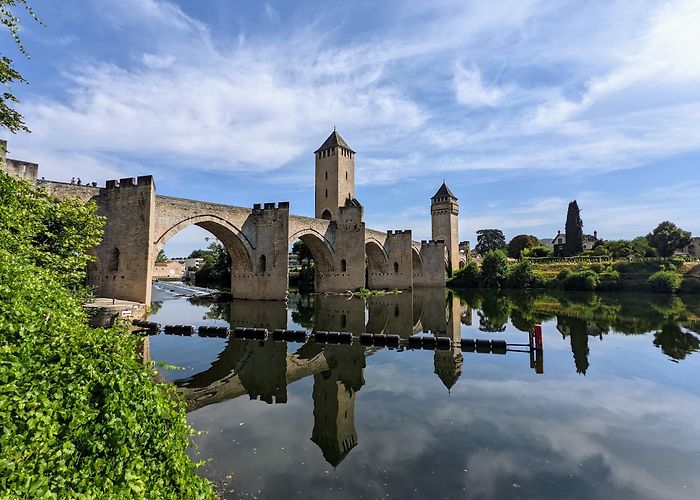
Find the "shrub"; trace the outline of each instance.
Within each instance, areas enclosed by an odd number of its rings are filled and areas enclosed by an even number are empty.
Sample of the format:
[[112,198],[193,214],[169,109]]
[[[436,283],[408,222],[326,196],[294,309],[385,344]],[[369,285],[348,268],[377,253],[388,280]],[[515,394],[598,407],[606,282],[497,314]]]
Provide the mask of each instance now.
[[657,293],[675,293],[680,288],[681,282],[681,277],[676,273],[672,271],[658,271],[649,277],[647,283],[650,290]]
[[597,273],[601,273],[603,271],[605,267],[603,264],[597,263],[592,263],[587,267],[589,268],[595,272]]
[[[0,175],[0,367],[0,420],[4,424],[0,436],[0,489],[2,498],[129,498],[134,497],[189,498],[214,497],[209,482],[196,475],[196,466],[187,455],[191,430],[186,421],[183,404],[176,396],[173,386],[154,383],[148,368],[138,361],[136,350],[140,338],[127,334],[125,326],[106,329],[90,329],[76,289],[85,269],[78,268],[89,260],[82,251],[101,223],[90,207],[80,206],[75,202],[51,207],[48,195],[28,189],[28,184]],[[65,252],[73,263],[54,267],[54,260]],[[70,229],[58,234],[50,230],[54,222]]]
[[598,275],[591,269],[581,271],[571,272],[562,280],[562,285],[565,290],[590,291],[595,290],[599,283]]
[[459,269],[449,281],[450,285],[467,288],[475,288],[479,286],[481,275],[480,269],[474,260],[469,260],[463,268]]
[[609,270],[599,274],[599,283],[597,289],[601,291],[609,291],[618,290],[621,288],[620,277],[620,273],[614,270]]
[[481,277],[480,282],[482,287],[489,288],[500,288],[505,285],[508,274],[508,263],[506,254],[501,250],[493,250],[486,253],[481,268]]
[[533,268],[530,262],[526,260],[523,260],[512,267],[509,272],[507,280],[507,288],[518,289],[536,288],[542,286],[542,278],[534,272]]
[[536,247],[525,249],[522,254],[523,257],[541,258],[546,257],[550,257],[553,253],[552,249],[545,246],[536,246]]

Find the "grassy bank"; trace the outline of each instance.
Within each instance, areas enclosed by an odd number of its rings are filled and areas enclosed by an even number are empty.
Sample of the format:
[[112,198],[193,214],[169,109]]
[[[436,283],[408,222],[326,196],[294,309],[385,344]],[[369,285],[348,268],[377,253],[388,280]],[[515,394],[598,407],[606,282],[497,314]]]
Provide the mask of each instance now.
[[[136,498],[213,498],[209,483],[196,474],[196,466],[186,454],[191,431],[185,419],[184,406],[174,396],[173,388],[153,382],[151,370],[140,363],[135,352],[139,339],[129,334],[124,326],[107,329],[90,329],[81,302],[84,293],[77,284],[84,278],[87,250],[99,234],[101,222],[92,205],[84,206],[75,202],[53,203],[47,196],[0,173],[0,418],[4,424],[0,438],[0,496],[11,498],[121,497]],[[50,263],[74,258],[72,265],[60,267]]]
[[536,259],[524,259],[518,262],[509,261],[502,252],[491,252],[485,256],[481,267],[472,260],[448,281],[448,286],[460,288],[486,288],[531,289],[543,288],[585,291],[623,291],[666,293],[700,293],[700,264],[675,258],[654,260],[630,261],[598,261],[588,262],[578,259],[553,261],[547,260],[540,262]]

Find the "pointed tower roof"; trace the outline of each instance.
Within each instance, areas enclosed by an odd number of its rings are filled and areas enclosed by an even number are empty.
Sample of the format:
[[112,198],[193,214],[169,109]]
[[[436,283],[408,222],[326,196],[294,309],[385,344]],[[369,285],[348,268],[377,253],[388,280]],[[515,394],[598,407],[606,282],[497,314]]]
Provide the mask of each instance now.
[[333,131],[321,146],[313,153],[317,153],[324,150],[339,146],[349,150],[353,153],[356,153],[349,146],[346,142],[335,129]]
[[441,186],[434,196],[431,199],[450,197],[456,200],[457,200],[457,198],[451,191],[448,187],[444,181]]

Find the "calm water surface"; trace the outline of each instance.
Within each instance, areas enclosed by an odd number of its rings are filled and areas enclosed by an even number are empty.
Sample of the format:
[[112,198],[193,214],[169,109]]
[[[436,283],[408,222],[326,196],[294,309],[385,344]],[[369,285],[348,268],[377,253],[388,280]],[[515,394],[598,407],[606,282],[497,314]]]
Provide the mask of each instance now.
[[261,498],[601,498],[700,499],[700,299],[628,295],[516,294],[468,292],[459,295],[439,290],[423,290],[362,300],[331,296],[291,295],[288,303],[237,301],[217,304],[180,296],[158,283],[155,287],[152,319],[163,324],[225,325],[400,334],[404,338],[419,332],[453,337],[503,339],[512,344],[528,344],[527,332],[536,321],[544,325],[543,357],[512,351],[503,355],[448,351],[422,351],[336,346],[158,335],[150,337],[152,359],[183,368],[160,372],[177,386],[187,402],[191,425],[204,432],[196,437],[192,457],[208,461],[200,472],[214,481],[224,498],[252,497]]

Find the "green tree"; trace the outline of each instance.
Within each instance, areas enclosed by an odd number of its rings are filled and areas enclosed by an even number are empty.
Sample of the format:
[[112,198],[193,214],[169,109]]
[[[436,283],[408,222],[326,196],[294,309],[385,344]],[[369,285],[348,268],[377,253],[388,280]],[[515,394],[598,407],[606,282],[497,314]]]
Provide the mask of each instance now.
[[168,259],[166,254],[165,253],[164,249],[160,249],[156,258],[156,262],[160,263],[162,262],[166,262]]
[[583,250],[583,222],[580,216],[580,210],[576,200],[569,203],[565,228],[566,242],[566,254],[569,256],[574,256],[580,254]]
[[195,249],[189,254],[188,258],[203,258],[207,255],[208,251],[205,249]]
[[68,199],[56,204],[45,191],[33,189],[28,182],[15,180],[3,173],[0,177],[0,241],[4,242],[9,252],[22,252],[33,264],[50,270],[61,283],[75,293],[84,291],[87,264],[95,260],[88,251],[101,241],[104,218],[95,215],[96,205],[92,202],[85,204],[76,199]]
[[219,242],[213,242],[208,245],[207,249],[198,254],[204,261],[200,268],[196,272],[194,281],[196,286],[209,287],[220,289],[230,289],[231,281],[231,270],[232,262],[228,251]]
[[481,269],[481,285],[485,288],[500,288],[504,286],[508,275],[508,263],[506,253],[502,250],[491,250],[484,257]]
[[467,261],[466,265],[458,270],[449,280],[449,285],[452,286],[467,288],[475,288],[479,286],[481,273],[478,264],[472,259]]
[[477,231],[477,243],[475,247],[476,252],[483,256],[490,251],[495,250],[505,250],[506,247],[505,238],[501,230],[495,229],[482,229]]
[[516,259],[520,259],[524,250],[527,249],[539,246],[539,241],[537,237],[531,235],[521,234],[511,239],[507,246],[507,253],[509,257]]
[[[0,83],[6,88],[5,92],[0,93],[0,126],[7,128],[10,132],[15,133],[19,131],[29,132],[22,116],[13,106],[20,102],[9,90],[12,83],[26,83],[26,81],[13,66],[13,61],[5,55],[0,55]],[[0,23],[6,27],[19,50],[25,57],[29,56],[19,37],[20,21],[16,10],[24,8],[39,24],[42,24],[35,12],[28,4],[26,0],[0,0]]]
[[304,268],[310,266],[313,260],[313,256],[311,250],[308,245],[301,240],[296,240],[292,246],[292,254],[296,255],[300,264]]
[[672,256],[674,252],[689,245],[692,240],[691,233],[680,228],[670,221],[663,221],[650,233],[646,237],[650,244],[658,253],[662,257],[668,257]]

